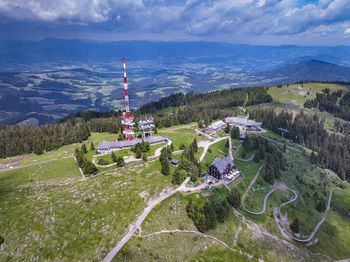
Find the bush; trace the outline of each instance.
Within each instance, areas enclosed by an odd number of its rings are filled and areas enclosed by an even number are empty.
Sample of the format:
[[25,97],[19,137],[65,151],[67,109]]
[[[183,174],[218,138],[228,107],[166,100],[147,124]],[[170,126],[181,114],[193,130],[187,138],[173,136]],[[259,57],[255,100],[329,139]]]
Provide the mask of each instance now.
[[120,167],[124,166],[125,165],[124,158],[122,157],[118,157],[117,160],[117,166]]
[[97,163],[100,165],[106,165],[110,164],[110,161],[106,159],[104,159],[100,158],[102,159],[98,159]]

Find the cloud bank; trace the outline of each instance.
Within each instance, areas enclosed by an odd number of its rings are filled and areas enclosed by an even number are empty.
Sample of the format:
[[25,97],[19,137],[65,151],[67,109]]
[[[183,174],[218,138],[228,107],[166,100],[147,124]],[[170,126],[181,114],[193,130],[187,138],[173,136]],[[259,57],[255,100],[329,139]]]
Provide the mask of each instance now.
[[52,1],[42,0],[0,0],[0,24],[32,23],[39,24],[44,30],[46,26],[55,26],[56,28],[73,27],[77,30],[86,30],[92,32],[122,34],[177,34],[183,36],[189,36],[208,39],[224,36],[228,39],[234,39],[254,37],[261,39],[265,37],[272,39],[295,38],[299,39],[308,38],[325,38],[333,37],[344,43],[350,39],[350,0],[321,0],[317,1],[277,0],[220,0],[216,1],[208,0],[182,0],[178,1],[164,0],[59,0]]

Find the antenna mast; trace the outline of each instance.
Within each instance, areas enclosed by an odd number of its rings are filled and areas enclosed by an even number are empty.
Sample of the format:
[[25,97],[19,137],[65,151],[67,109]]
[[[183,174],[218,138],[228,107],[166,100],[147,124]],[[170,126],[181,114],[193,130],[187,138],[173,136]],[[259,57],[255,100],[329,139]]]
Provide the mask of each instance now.
[[123,132],[125,141],[126,140],[131,140],[135,139],[133,130],[134,122],[134,117],[130,115],[129,105],[128,88],[126,73],[126,69],[125,58],[123,58],[124,79],[124,84],[125,104],[125,112],[121,115],[122,120],[121,122],[124,127],[124,131]]

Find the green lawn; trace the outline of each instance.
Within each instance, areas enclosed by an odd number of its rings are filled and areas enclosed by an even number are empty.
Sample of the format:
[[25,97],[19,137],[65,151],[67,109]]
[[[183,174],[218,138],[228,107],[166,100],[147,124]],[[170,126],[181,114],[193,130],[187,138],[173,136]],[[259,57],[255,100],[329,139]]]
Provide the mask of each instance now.
[[48,163],[1,173],[0,178],[0,231],[5,240],[2,246],[1,260],[64,260],[68,261],[87,260],[100,261],[116,244],[123,236],[129,225],[144,209],[148,200],[156,195],[166,187],[171,186],[171,177],[160,174],[160,161],[145,162],[83,180],[73,159],[69,158]]
[[[32,154],[32,156],[26,159],[20,161],[18,162],[22,165],[34,164],[32,163],[40,162],[51,159],[61,159],[68,156],[72,155],[74,152],[75,148],[80,148],[82,144],[83,143],[77,143],[75,144],[74,144],[63,146],[56,150],[42,153],[44,154],[38,155]],[[88,151],[90,149],[90,145],[92,141],[96,147],[98,143],[104,140],[114,140],[117,138],[117,134],[103,133],[96,133],[92,132],[90,137],[89,140],[83,142],[87,147]],[[0,159],[0,164],[7,161],[19,158],[20,156],[14,156],[16,157],[12,157],[5,159]],[[91,159],[92,155],[96,154],[96,151],[89,151],[88,155],[87,156]]]
[[312,99],[316,97],[316,93],[321,93],[324,88],[330,88],[332,92],[341,89],[345,91],[346,87],[339,85],[335,84],[317,83],[306,83],[308,84],[303,84],[303,88],[300,84],[294,84],[287,86],[285,85],[281,88],[273,87],[269,87],[267,92],[272,96],[274,101],[285,103],[288,102],[301,106],[305,103],[307,99]]
[[172,140],[176,148],[179,148],[182,144],[186,146],[187,148],[193,141],[195,137],[198,143],[201,140],[206,139],[202,136],[197,136],[195,132],[192,128],[182,128],[176,129],[171,128],[167,129],[162,129],[158,131],[158,134]]
[[203,164],[203,170],[206,171],[212,163],[215,158],[218,157],[220,158],[229,155],[228,148],[226,145],[227,140],[225,139],[226,140],[222,140],[210,146],[211,152],[209,152],[209,148],[202,162]]

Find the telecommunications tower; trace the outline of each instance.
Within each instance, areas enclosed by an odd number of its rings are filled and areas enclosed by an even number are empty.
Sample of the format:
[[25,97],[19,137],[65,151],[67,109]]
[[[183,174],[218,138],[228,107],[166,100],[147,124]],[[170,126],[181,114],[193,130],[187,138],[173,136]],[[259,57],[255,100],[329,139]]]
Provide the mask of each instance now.
[[129,105],[128,88],[126,73],[126,71],[125,58],[123,58],[124,78],[124,82],[125,102],[125,112],[123,112],[122,117],[121,115],[122,120],[121,122],[124,127],[123,133],[124,135],[124,140],[131,140],[135,139],[133,130],[134,122],[134,117],[130,115]]

